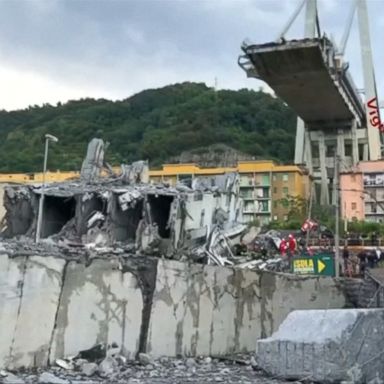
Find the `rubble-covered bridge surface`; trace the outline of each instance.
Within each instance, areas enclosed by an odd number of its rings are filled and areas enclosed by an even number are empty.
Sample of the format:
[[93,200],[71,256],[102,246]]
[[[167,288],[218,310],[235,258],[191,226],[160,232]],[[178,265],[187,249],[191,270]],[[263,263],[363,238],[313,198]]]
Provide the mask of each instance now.
[[257,339],[271,335],[290,311],[299,308],[342,308],[345,304],[344,292],[338,282],[331,278],[309,278],[205,265],[183,263],[178,261],[121,254],[117,256],[112,254],[107,258],[98,257],[91,259],[85,255],[75,261],[71,257],[37,256],[9,251],[6,246],[0,252],[0,367],[9,368],[44,366],[58,358],[76,355],[80,351],[98,344],[109,344],[116,343],[127,358],[134,358],[138,352],[147,352],[154,356],[171,356],[224,355],[237,352],[254,352]]

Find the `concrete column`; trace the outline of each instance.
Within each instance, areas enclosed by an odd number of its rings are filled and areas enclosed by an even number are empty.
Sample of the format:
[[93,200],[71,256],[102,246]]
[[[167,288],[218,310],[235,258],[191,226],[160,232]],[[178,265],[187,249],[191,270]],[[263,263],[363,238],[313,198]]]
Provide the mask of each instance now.
[[305,133],[305,126],[303,120],[301,120],[298,116],[297,121],[296,135],[295,148],[295,158],[294,160],[295,164],[303,164],[304,162],[304,149],[305,143],[304,139]]
[[352,140],[352,165],[355,166],[359,161],[359,151],[358,147],[357,130],[357,123],[355,119],[354,121],[353,119],[351,128]]
[[344,130],[341,128],[339,128],[337,132],[337,145],[336,152],[339,157],[340,161],[340,171],[344,171],[345,165],[345,143]]
[[307,168],[308,168],[310,175],[313,175],[312,153],[312,146],[310,130],[309,132],[307,128],[305,131],[305,138],[304,142],[305,152],[305,163]]
[[320,204],[325,205],[329,205],[329,200],[328,183],[326,165],[326,150],[325,146],[324,133],[320,130],[318,135],[319,145],[319,159],[320,167],[321,181],[321,185]]
[[368,161],[369,159],[369,149],[368,144],[364,144],[363,149],[363,159],[364,161]]

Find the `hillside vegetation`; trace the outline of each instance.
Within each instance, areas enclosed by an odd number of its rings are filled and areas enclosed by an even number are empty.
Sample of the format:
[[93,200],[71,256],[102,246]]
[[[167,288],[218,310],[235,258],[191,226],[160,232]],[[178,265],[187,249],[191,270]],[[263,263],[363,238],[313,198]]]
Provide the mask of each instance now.
[[216,92],[202,83],[183,83],[152,90],[146,90],[122,101],[83,99],[53,106],[48,104],[10,112],[0,110],[0,172],[32,172],[41,170],[43,159],[43,137],[45,133],[50,133],[58,137],[60,141],[50,147],[49,169],[54,170],[78,170],[81,166],[88,141],[93,137],[100,137],[110,143],[106,157],[112,165],[142,159],[149,159],[151,166],[157,166],[182,152],[221,143],[260,159],[274,159],[283,162],[291,162],[293,158],[295,127],[295,115],[285,104],[266,93],[247,90],[232,91],[224,90]]

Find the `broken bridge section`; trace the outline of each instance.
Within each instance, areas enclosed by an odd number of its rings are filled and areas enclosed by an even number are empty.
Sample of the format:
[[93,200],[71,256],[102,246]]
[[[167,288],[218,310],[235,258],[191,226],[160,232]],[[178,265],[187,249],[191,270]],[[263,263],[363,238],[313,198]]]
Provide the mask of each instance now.
[[350,76],[346,69],[338,67],[337,61],[333,54],[333,46],[328,38],[320,38],[286,41],[255,45],[246,45],[242,47],[246,58],[251,62],[253,76],[265,81],[306,123],[348,121],[354,118],[364,120],[364,107]]
[[281,305],[281,297],[292,297],[290,306],[298,308],[321,308],[324,304],[324,296],[330,293],[321,289],[326,286],[334,290],[334,296],[327,302],[327,306],[338,308],[346,304],[344,292],[332,278],[297,278],[298,282],[307,293],[307,298],[301,296],[295,301],[295,288],[280,275],[271,273],[186,263],[152,257],[133,256],[128,253],[91,257],[86,251],[75,257],[64,250],[60,255],[52,249],[51,255],[35,256],[31,244],[28,248],[33,255],[23,256],[15,251],[11,258],[5,249],[0,256],[0,367],[12,368],[45,366],[56,359],[76,355],[81,350],[86,350],[98,344],[106,346],[116,343],[125,357],[132,359],[140,352],[149,352],[155,356],[170,356],[225,355],[235,352],[251,352],[255,350],[256,340],[266,335],[278,326],[282,316],[287,314],[291,309]]

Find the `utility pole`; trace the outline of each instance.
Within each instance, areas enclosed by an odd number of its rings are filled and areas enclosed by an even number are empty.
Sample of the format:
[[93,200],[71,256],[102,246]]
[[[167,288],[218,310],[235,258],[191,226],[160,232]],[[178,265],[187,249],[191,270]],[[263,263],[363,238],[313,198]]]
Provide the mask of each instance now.
[[43,222],[43,216],[44,200],[45,194],[47,165],[48,155],[48,150],[49,142],[58,142],[58,138],[49,134],[45,134],[45,148],[44,157],[43,174],[43,178],[40,197],[39,202],[38,214],[36,232],[35,237],[35,241],[36,243],[40,242],[42,222]]
[[[307,216],[308,221],[312,220],[311,219],[311,217],[313,198],[313,193],[314,185],[312,180],[310,179],[311,184],[310,191],[309,202]],[[308,250],[310,231],[310,229],[308,229],[306,235],[306,247]]]
[[337,279],[339,276],[340,255],[339,242],[340,244],[339,233],[339,216],[340,212],[339,201],[339,193],[340,189],[339,182],[339,162],[340,160],[339,155],[336,154],[335,159],[334,187],[335,199],[335,234],[334,238],[335,242],[335,275]]

